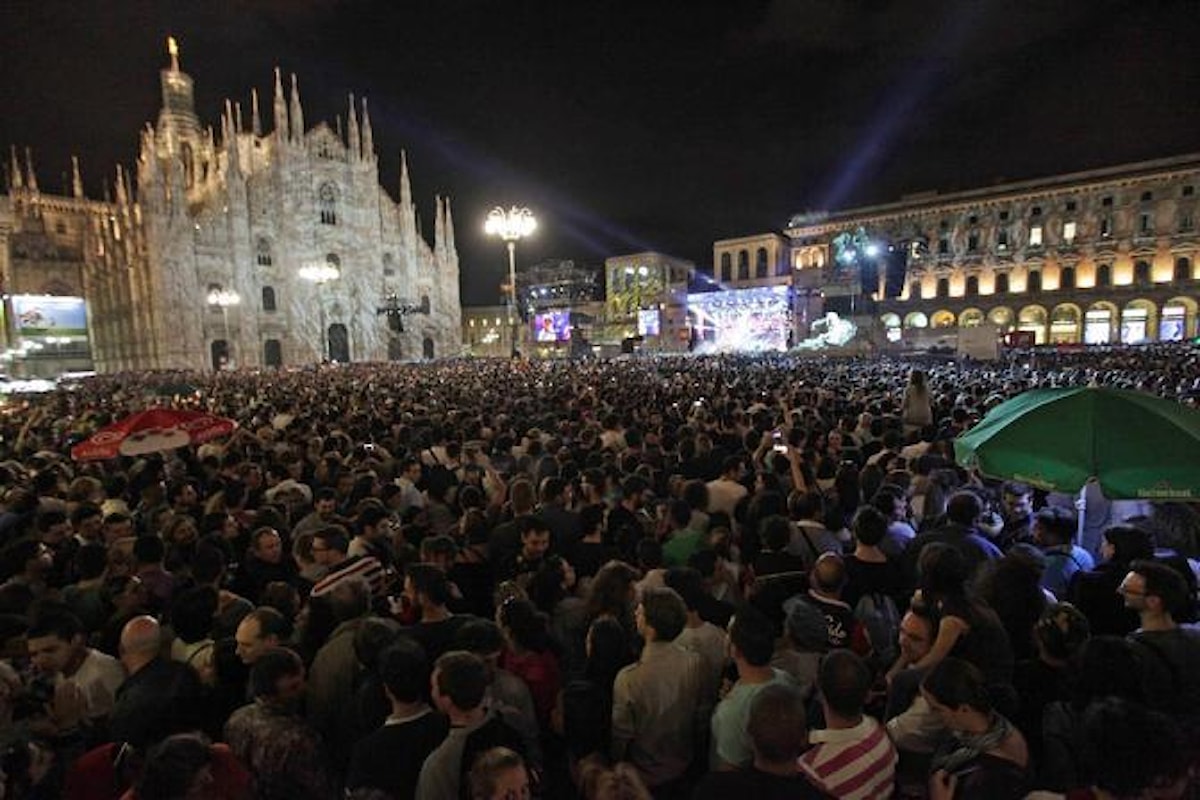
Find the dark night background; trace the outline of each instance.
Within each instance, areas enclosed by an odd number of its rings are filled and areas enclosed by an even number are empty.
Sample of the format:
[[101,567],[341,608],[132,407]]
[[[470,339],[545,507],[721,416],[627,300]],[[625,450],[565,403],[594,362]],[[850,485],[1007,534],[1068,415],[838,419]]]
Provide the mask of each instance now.
[[492,205],[522,203],[537,212],[542,229],[517,250],[521,263],[557,256],[598,264],[606,256],[650,248],[686,257],[707,270],[714,239],[781,229],[792,213],[891,201],[908,192],[969,188],[1200,150],[1200,4],[1194,1],[782,0],[755,2],[474,2],[447,0],[108,2],[85,0],[7,0],[0,11],[0,145],[33,146],[42,190],[61,192],[73,152],[81,156],[86,189],[97,198],[119,162],[133,164],[140,127],[156,118],[167,34],[180,39],[182,67],[194,77],[201,121],[216,126],[224,97],[241,100],[248,125],[250,87],[258,87],[268,130],[273,67],[298,74],[307,125],[345,113],[347,92],[368,96],[384,185],[395,197],[400,149],[405,147],[427,237],[432,238],[433,194],[451,195],[462,267],[464,303],[494,303],[505,260],[503,246],[482,235],[482,220]]

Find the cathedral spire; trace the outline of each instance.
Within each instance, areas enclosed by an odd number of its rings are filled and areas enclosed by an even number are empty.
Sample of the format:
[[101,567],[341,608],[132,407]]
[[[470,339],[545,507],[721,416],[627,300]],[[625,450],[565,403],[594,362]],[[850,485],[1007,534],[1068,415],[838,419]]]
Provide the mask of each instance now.
[[455,255],[456,251],[454,230],[449,197],[444,197],[444,205],[445,209],[444,216],[444,224],[446,244],[446,250],[449,255]]
[[172,36],[167,36],[167,49],[171,60],[170,71],[174,73],[180,72],[179,55],[179,48],[176,39]]
[[445,248],[445,231],[443,207],[442,199],[440,195],[435,195],[435,220],[434,249],[439,259]]
[[81,175],[79,165],[79,158],[73,154],[71,158],[72,164],[72,184],[73,196],[77,199],[83,199],[84,193]]
[[367,100],[364,96],[362,100],[362,154],[365,159],[372,160],[375,158],[375,154],[373,138],[373,133],[368,110]]
[[303,143],[305,132],[304,121],[296,75],[292,73],[290,105],[291,130],[292,140],[298,143]]
[[10,185],[12,189],[20,189],[24,187],[24,176],[18,158],[16,146],[12,144],[11,148],[10,171],[9,180],[10,178]]
[[400,203],[402,210],[407,210],[412,208],[412,200],[411,189],[406,157],[406,151],[402,149],[401,154],[400,187]]
[[244,131],[243,119],[240,101],[234,104],[234,117],[235,121],[234,128],[235,133],[239,133]]
[[25,151],[27,172],[25,180],[26,186],[34,192],[38,192],[38,188],[37,178],[32,156],[32,148],[26,147]]
[[256,88],[252,88],[251,93],[251,131],[255,137],[261,137],[262,133],[262,129],[260,115],[258,94]]
[[239,119],[234,116],[235,108],[227,98],[225,102],[225,114],[223,118],[223,135],[227,158],[227,174],[231,177],[240,176],[238,138],[238,125]]
[[354,96],[351,92],[349,96],[348,111],[347,134],[350,157],[355,160],[361,159],[362,152],[361,147],[360,133]]
[[119,208],[123,209],[127,206],[128,198],[124,176],[124,171],[121,164],[116,164],[115,190],[116,194],[116,201]]
[[282,85],[280,68],[275,67],[274,96],[274,120],[276,137],[281,143],[290,139],[287,108]]

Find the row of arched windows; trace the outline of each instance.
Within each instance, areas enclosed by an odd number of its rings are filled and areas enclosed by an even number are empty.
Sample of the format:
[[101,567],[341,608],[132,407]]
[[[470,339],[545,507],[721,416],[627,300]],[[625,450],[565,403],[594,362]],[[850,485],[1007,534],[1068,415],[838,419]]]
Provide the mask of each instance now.
[[[768,252],[765,247],[760,247],[755,250],[754,278],[758,279],[770,277],[770,269]],[[750,268],[750,252],[747,248],[737,251],[737,269],[736,280],[747,280],[751,279]],[[724,281],[734,280],[731,252],[725,252],[720,255],[720,273],[719,280]]]
[[[1152,271],[1150,262],[1146,260],[1139,260],[1134,262],[1134,284],[1140,286],[1149,285],[1152,281]],[[1068,266],[1061,269],[1059,273],[1059,289],[1070,290],[1077,288],[1077,268]],[[1191,280],[1192,276],[1192,261],[1188,258],[1178,258],[1175,263],[1173,278],[1177,281]],[[1096,269],[1094,286],[1099,287],[1112,287],[1111,265],[1101,264]],[[1026,292],[1042,292],[1042,275],[1040,270],[1031,270],[1027,273]],[[1009,274],[1005,273],[996,273],[994,281],[996,295],[1010,292]],[[966,278],[964,296],[970,297],[979,295],[979,276],[971,275]],[[947,276],[937,279],[935,297],[942,298],[950,297],[950,280]],[[920,281],[913,281],[910,286],[909,298],[917,299],[922,296]]]

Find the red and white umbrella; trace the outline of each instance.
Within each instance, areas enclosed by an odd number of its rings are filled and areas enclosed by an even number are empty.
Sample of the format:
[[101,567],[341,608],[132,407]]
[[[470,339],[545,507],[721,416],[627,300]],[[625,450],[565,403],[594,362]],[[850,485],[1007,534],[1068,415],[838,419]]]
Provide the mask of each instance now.
[[96,432],[71,449],[72,458],[78,461],[101,460],[159,452],[202,443],[231,433],[237,426],[237,421],[203,412],[160,408],[153,408],[135,414]]

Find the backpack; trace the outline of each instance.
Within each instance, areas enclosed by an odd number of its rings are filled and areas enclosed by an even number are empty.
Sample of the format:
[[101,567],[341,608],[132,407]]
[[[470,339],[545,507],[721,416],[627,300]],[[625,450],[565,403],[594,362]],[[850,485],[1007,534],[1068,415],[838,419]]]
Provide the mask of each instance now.
[[862,595],[854,608],[854,616],[865,628],[869,637],[873,652],[873,659],[877,665],[885,669],[891,666],[898,656],[898,639],[901,618],[893,598],[880,592],[875,592]]

